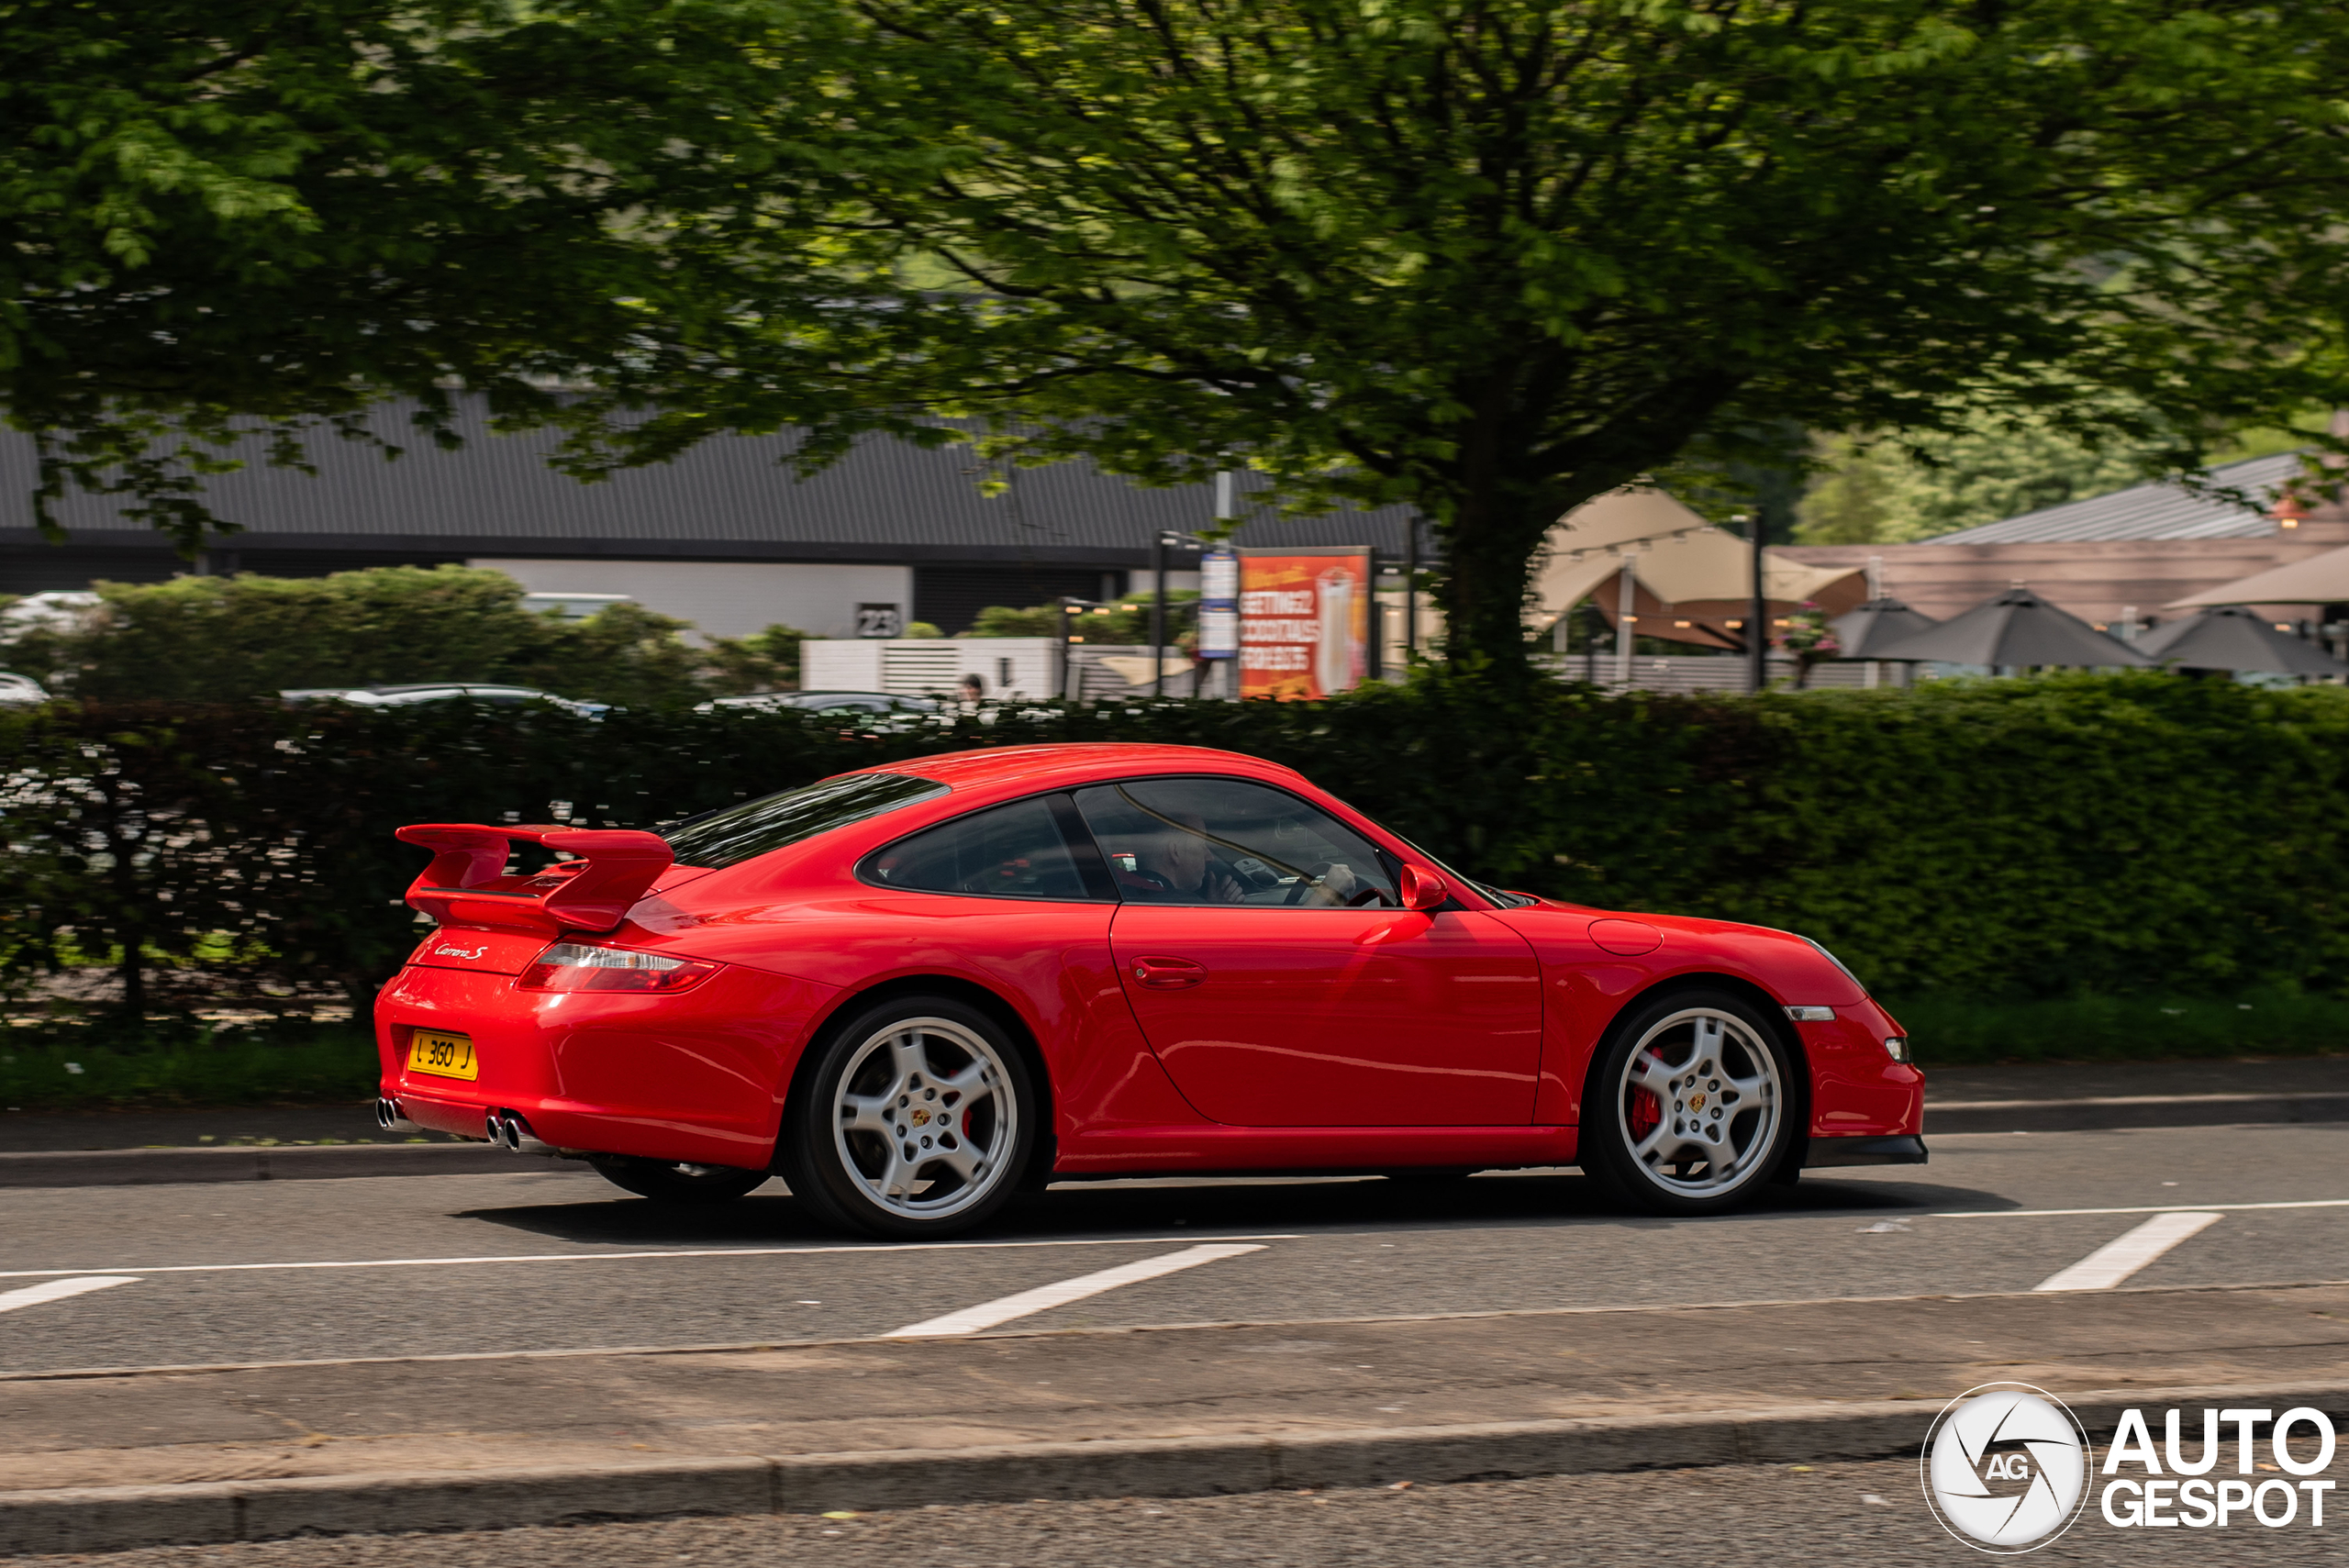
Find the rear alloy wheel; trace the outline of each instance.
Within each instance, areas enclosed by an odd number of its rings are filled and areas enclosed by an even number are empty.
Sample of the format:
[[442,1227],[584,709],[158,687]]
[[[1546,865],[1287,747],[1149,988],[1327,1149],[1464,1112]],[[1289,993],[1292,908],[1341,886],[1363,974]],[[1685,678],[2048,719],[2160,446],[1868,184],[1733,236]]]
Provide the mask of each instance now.
[[657,1202],[678,1204],[712,1204],[732,1201],[749,1194],[770,1179],[770,1172],[733,1167],[663,1162],[631,1156],[602,1154],[589,1156],[589,1162],[603,1177],[625,1190]]
[[835,1033],[794,1101],[781,1153],[787,1182],[822,1219],[841,1228],[897,1239],[943,1237],[973,1228],[1009,1199],[1032,1151],[1037,1112],[1024,1060],[994,1021],[965,1004],[940,997],[910,997],[875,1006]]
[[1755,1007],[1728,993],[1684,992],[1656,1000],[1626,1019],[1596,1065],[1586,1103],[1583,1164],[1621,1200],[1652,1212],[1696,1215],[1725,1210],[1755,1195],[1783,1161],[1792,1131],[1792,1073],[1783,1047]]

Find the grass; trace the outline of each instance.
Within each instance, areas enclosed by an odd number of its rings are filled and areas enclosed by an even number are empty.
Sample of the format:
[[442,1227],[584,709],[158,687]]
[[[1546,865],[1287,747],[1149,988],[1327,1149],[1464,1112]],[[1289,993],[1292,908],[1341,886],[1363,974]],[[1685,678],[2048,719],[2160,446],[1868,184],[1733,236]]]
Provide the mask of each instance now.
[[1917,999],[1886,1005],[1909,1032],[1919,1062],[1925,1067],[2052,1061],[2140,1061],[2329,1054],[2349,1051],[2349,1000],[2305,994],[2263,994],[2230,998],[2092,996],[1996,1002],[1950,998]]
[[352,1026],[298,1025],[262,1029],[166,1031],[158,1038],[128,1045],[93,1035],[77,1039],[57,1029],[21,1029],[0,1037],[0,1108],[25,1110],[202,1107],[287,1103],[351,1103],[375,1095],[379,1070],[372,1035]]
[[[290,1024],[235,1030],[167,1029],[130,1045],[77,1030],[26,1029],[0,1038],[0,1109],[43,1110],[204,1107],[262,1104],[352,1103],[376,1093],[377,1062],[371,1033],[352,1025]],[[1938,997],[1889,1004],[1925,1067],[2048,1061],[2146,1061],[2349,1052],[2349,999],[2278,993],[2230,999],[2172,997],[2088,997],[1996,1002]]]

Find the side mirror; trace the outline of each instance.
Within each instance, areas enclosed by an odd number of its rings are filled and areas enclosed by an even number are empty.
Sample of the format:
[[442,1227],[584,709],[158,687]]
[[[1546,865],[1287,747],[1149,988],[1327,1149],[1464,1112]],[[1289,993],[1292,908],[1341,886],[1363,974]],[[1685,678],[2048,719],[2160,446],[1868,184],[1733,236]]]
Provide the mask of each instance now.
[[1433,910],[1443,903],[1449,895],[1449,887],[1442,877],[1426,868],[1407,862],[1401,868],[1398,891],[1402,906],[1408,909],[1423,912]]

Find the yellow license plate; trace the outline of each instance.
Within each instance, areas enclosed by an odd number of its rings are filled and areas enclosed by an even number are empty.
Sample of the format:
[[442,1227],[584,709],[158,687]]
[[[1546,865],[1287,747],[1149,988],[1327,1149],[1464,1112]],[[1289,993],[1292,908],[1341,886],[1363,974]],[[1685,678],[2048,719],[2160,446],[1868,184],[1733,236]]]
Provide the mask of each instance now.
[[472,1081],[478,1078],[478,1063],[472,1042],[467,1037],[446,1032],[418,1029],[413,1034],[407,1059],[408,1071]]

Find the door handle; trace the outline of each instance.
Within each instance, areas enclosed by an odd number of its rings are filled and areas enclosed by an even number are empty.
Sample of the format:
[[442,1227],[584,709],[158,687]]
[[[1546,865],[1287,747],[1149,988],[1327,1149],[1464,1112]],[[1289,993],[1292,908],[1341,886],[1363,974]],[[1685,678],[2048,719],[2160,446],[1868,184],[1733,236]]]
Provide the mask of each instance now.
[[1185,959],[1163,957],[1141,957],[1131,961],[1129,973],[1142,985],[1156,989],[1178,989],[1196,985],[1205,978],[1207,973],[1203,966]]

